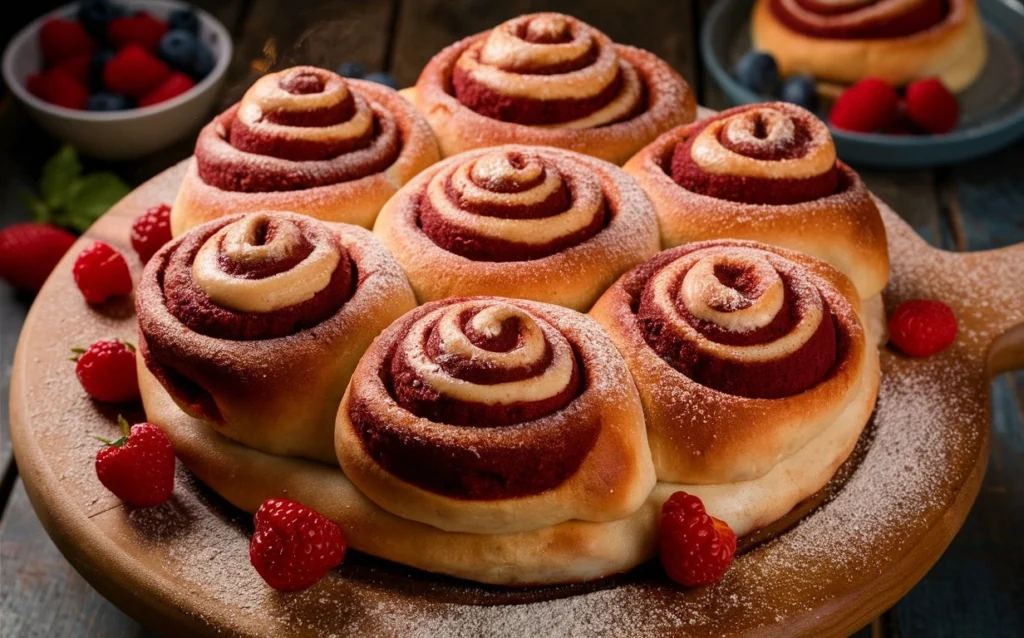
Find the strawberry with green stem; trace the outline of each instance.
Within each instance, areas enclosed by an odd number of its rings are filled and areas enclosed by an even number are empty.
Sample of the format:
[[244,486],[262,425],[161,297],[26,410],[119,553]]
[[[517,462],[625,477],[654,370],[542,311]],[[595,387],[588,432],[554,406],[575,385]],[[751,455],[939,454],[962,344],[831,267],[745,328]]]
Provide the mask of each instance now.
[[141,507],[151,507],[166,502],[173,490],[175,466],[175,457],[172,443],[158,426],[147,422],[130,426],[125,418],[119,415],[118,420],[123,436],[113,441],[98,437],[93,437],[107,445],[96,453],[95,465],[98,478],[102,484],[116,496],[130,505]]

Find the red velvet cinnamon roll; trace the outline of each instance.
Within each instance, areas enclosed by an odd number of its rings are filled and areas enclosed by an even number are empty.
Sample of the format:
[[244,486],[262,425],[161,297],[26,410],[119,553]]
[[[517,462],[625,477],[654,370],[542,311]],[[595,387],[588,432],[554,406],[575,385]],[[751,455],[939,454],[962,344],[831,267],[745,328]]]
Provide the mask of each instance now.
[[635,156],[624,167],[648,194],[657,213],[664,248],[706,239],[731,238],[756,240],[802,251],[829,262],[852,280],[863,299],[879,294],[888,280],[889,266],[885,229],[874,200],[859,176],[838,158],[827,126],[804,108],[780,102],[737,107],[666,133]]
[[659,481],[694,484],[717,484],[758,479],[842,419],[858,419],[854,440],[866,423],[876,396],[879,370],[876,350],[866,338],[859,315],[860,300],[849,280],[825,263],[799,253],[752,242],[721,240],[686,245],[664,252],[626,274],[598,302],[590,314],[604,326],[629,365],[644,404],[649,440]]
[[641,404],[622,358],[594,321],[573,311],[548,304],[490,297],[449,299],[424,305],[393,324],[375,341],[358,365],[337,416],[336,442],[339,459],[347,477],[377,505],[396,515],[446,530],[479,533],[507,533],[538,529],[569,520],[608,521],[627,517],[641,506],[655,484],[644,428]]
[[352,225],[328,224],[301,215],[277,212],[233,216],[199,226],[163,247],[148,263],[137,291],[136,306],[139,321],[140,365],[147,367],[185,412],[244,445],[269,453],[335,462],[332,439],[334,416],[351,373],[370,342],[397,317],[415,306],[415,299],[398,265],[370,232]]
[[658,249],[657,223],[650,202],[632,179],[616,166],[598,159],[559,149],[510,145],[464,153],[433,166],[405,186],[383,209],[373,230],[403,266],[421,303],[453,296],[485,294],[530,299],[586,310],[615,279],[631,267],[653,255]]
[[777,61],[783,75],[807,73],[820,80],[849,84],[870,76],[879,77],[899,87],[921,77],[938,76],[950,90],[959,91],[971,83],[984,66],[986,51],[984,32],[974,0],[758,0],[753,12],[752,33],[755,48],[771,53]]
[[266,210],[289,210],[325,220],[352,223],[369,228],[385,201],[412,176],[439,159],[439,151],[428,125],[408,102],[391,89],[376,83],[347,79],[324,69],[301,66],[263,76],[250,88],[240,102],[215,118],[199,135],[193,159],[172,209],[172,231],[176,235],[191,227],[228,214]]
[[474,148],[514,143],[555,146],[588,154],[620,164],[666,129],[695,119],[695,100],[685,81],[659,58],[645,51],[613,43],[605,34],[572,17],[555,13],[539,13],[520,16],[485,32],[453,44],[436,55],[424,69],[410,97],[434,129],[444,155],[449,156]]

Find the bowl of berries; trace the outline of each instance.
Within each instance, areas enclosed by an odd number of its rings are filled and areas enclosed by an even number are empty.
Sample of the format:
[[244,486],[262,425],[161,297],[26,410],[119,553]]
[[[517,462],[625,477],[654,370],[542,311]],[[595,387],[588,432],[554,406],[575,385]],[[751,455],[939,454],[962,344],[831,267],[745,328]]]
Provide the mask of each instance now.
[[84,0],[55,9],[26,26],[11,40],[3,54],[2,70],[5,83],[36,121],[53,136],[70,144],[85,154],[108,159],[132,159],[157,151],[198,128],[212,109],[232,55],[231,39],[225,27],[207,12],[175,0]]

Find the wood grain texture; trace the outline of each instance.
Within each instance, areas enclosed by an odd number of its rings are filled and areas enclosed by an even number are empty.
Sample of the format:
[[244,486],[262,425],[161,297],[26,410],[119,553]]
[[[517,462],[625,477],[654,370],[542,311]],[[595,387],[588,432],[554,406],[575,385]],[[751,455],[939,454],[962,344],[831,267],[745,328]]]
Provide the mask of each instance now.
[[[181,474],[174,500],[155,510],[129,510],[119,505],[97,482],[90,463],[96,448],[81,436],[84,431],[114,431],[111,417],[82,396],[72,377],[53,360],[64,344],[51,342],[53,333],[68,339],[131,334],[135,323],[121,302],[92,311],[79,301],[68,304],[70,281],[66,259],[41,295],[25,326],[16,365],[12,398],[15,443],[28,491],[46,528],[71,561],[105,596],[153,626],[208,633],[218,628],[247,635],[345,633],[360,628],[381,635],[398,635],[402,628],[428,622],[441,634],[454,631],[465,614],[480,614],[482,633],[537,631],[531,614],[487,616],[479,607],[450,602],[477,588],[404,570],[359,556],[304,596],[273,596],[243,565],[248,534],[244,519]],[[624,608],[650,604],[652,610],[697,611],[699,633],[719,633],[728,626],[740,633],[759,633],[763,623],[784,634],[842,635],[867,624],[922,577],[957,531],[976,495],[987,458],[987,387],[983,350],[995,334],[1024,319],[1024,292],[994,280],[990,289],[958,287],[959,273],[1008,272],[1024,261],[1024,246],[1002,252],[961,255],[931,251],[888,212],[895,279],[887,297],[890,304],[909,296],[948,295],[971,335],[949,351],[922,363],[886,354],[882,365],[891,383],[939,383],[934,401],[954,401],[956,420],[929,424],[949,431],[950,443],[937,450],[944,462],[915,469],[935,473],[927,502],[912,517],[885,522],[891,529],[865,546],[858,533],[837,542],[837,551],[854,551],[872,567],[815,577],[817,592],[796,585],[831,561],[832,549],[811,559],[807,553],[786,553],[790,543],[799,543],[804,525],[738,560],[731,579],[709,590],[677,591],[656,574],[637,575]],[[89,232],[123,247],[137,201],[170,195],[180,178],[180,170],[165,173],[120,204]],[[673,632],[663,616],[616,615],[612,606],[598,633],[618,634],[630,629],[658,634]],[[912,423],[879,425],[864,464],[876,448],[911,451],[884,441]],[[760,581],[754,574],[773,564],[773,587],[753,593]],[[1011,300],[1015,310],[997,314],[982,302],[995,298]],[[751,605],[740,614],[729,614],[726,602],[733,595]],[[500,592],[486,597],[492,604],[508,600]],[[830,504],[810,517],[828,516],[835,509]],[[842,534],[849,531],[838,521],[826,527]],[[958,373],[949,375],[943,365],[952,365]],[[615,582],[602,586],[614,593]]]
[[627,2],[604,0],[590,2],[523,0],[492,2],[488,0],[427,0],[403,3],[398,18],[391,69],[400,86],[414,85],[421,70],[433,55],[456,40],[491,28],[517,15],[539,11],[559,11],[571,14],[603,31],[616,42],[638,46],[649,50],[664,59],[692,83],[696,61],[695,41],[693,37],[691,3],[653,0],[634,0]]

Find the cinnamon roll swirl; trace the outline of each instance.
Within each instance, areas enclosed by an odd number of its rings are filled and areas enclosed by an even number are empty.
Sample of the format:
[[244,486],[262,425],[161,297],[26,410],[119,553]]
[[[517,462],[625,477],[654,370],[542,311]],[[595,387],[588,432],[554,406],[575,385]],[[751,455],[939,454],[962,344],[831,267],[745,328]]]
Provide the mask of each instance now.
[[983,68],[986,57],[985,35],[974,0],[758,0],[753,12],[752,33],[755,48],[771,53],[776,59],[783,75],[807,73],[818,79],[843,84],[852,84],[868,76],[879,77],[899,87],[922,77],[938,76],[952,91],[959,91],[969,85]]
[[865,425],[876,397],[879,372],[877,352],[865,333],[859,314],[860,300],[849,280],[825,263],[799,253],[752,242],[721,240],[686,245],[664,252],[627,274],[596,303],[591,315],[604,326],[629,365],[644,404],[649,440],[659,480],[672,483],[719,484],[758,479],[838,422],[856,418],[853,441]]
[[445,156],[476,148],[511,143],[555,146],[588,154],[620,164],[660,133],[676,125],[694,120],[695,100],[685,81],[660,59],[647,52],[612,42],[605,34],[570,16],[554,13],[541,13],[519,16],[485,32],[453,44],[435,56],[424,69],[410,97],[433,127]]
[[853,281],[862,299],[876,296],[885,286],[889,273],[887,241],[882,219],[872,197],[860,177],[837,158],[834,144],[826,125],[807,110],[791,104],[779,102],[740,106],[665,133],[624,166],[648,194],[657,212],[663,247],[672,247],[690,242],[719,238],[733,238],[757,240],[805,252],[831,263]]
[[329,221],[348,222],[369,228],[384,202],[411,177],[439,159],[439,151],[427,124],[406,101],[391,89],[375,83],[346,79],[324,69],[301,66],[262,76],[239,102],[217,117],[200,132],[192,162],[172,210],[172,231],[176,235],[191,227],[228,214],[266,210],[289,210]]
[[395,515],[449,531],[495,534],[538,529],[570,520],[611,521],[630,515],[642,505],[655,484],[639,400],[624,363],[600,328],[584,315],[553,305],[492,297],[473,297],[429,303],[404,316],[384,332],[360,361],[338,412],[336,439],[338,456],[346,476],[376,504]]
[[619,275],[656,253],[658,246],[657,222],[648,198],[620,168],[606,162],[561,149],[523,146],[506,146],[463,153],[431,167],[403,188],[383,209],[373,229],[404,268],[421,303],[453,296],[486,294],[531,299],[586,310]]
[[325,223],[293,213],[277,212],[232,216],[200,226],[164,246],[147,264],[135,298],[140,330],[140,362],[155,376],[183,410],[239,443],[270,453],[333,462],[333,418],[355,364],[376,335],[398,316],[415,306],[415,299],[399,267],[371,233],[355,226]]

